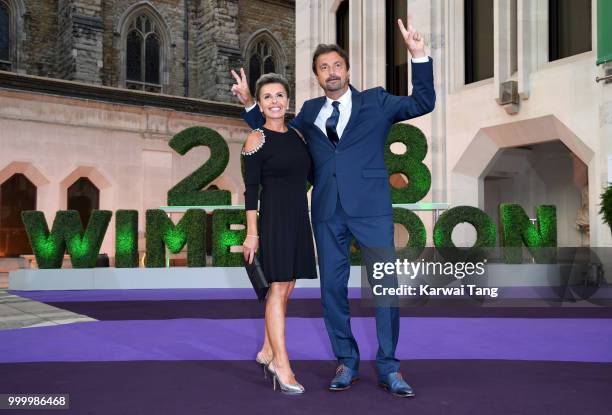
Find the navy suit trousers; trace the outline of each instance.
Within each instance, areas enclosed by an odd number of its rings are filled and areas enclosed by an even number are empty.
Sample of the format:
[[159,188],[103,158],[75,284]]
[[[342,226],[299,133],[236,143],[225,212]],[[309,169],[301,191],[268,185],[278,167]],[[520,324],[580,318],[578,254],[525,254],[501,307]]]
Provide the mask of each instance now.
[[[391,215],[368,217],[351,217],[346,214],[338,198],[337,207],[333,216],[326,221],[313,223],[313,227],[317,248],[321,280],[321,298],[325,323],[335,356],[339,362],[356,371],[359,369],[359,349],[351,329],[348,296],[348,283],[350,270],[349,251],[353,235],[361,248],[394,248],[394,227]],[[399,311],[397,307],[379,307],[375,308],[376,329],[379,346],[376,357],[376,366],[380,376],[385,376],[389,373],[399,371],[400,361],[394,357],[399,335]]]

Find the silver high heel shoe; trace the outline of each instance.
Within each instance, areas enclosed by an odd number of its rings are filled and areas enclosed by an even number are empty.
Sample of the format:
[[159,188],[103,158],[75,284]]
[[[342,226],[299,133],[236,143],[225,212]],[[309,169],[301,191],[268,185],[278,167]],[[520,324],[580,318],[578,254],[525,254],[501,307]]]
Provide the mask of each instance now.
[[261,352],[259,352],[256,357],[256,361],[261,367],[263,371],[264,379],[267,379],[267,367],[270,362],[263,356]]
[[276,383],[278,382],[280,390],[282,393],[290,395],[297,395],[305,393],[305,389],[300,383],[286,384],[282,383],[275,370],[273,364],[272,360],[267,366],[267,368],[270,372],[272,376],[273,380],[273,389],[276,390]]

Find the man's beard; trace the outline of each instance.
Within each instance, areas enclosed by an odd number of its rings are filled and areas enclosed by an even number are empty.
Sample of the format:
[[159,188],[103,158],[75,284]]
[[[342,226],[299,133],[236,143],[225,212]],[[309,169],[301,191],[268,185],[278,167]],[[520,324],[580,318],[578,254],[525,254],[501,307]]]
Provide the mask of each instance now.
[[[348,81],[348,79],[344,81],[340,78],[334,78],[336,79],[326,80],[325,85],[323,88],[326,91],[335,91],[343,89],[346,84]],[[330,81],[334,81],[335,80],[340,82],[330,83]]]

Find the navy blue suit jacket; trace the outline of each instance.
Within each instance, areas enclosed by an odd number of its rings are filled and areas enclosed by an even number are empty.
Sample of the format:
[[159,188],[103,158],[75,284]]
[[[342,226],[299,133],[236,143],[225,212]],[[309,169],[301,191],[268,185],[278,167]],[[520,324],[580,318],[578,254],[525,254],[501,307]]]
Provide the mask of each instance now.
[[[336,147],[330,142],[325,133],[315,125],[315,121],[325,101],[325,96],[306,101],[297,116],[288,125],[300,130],[304,135],[314,162],[314,187],[312,197],[312,219],[315,223],[327,220],[335,213],[338,196],[344,210],[349,216],[360,217],[388,215],[392,214],[388,173],[385,166],[384,153],[387,136],[393,124],[429,113],[434,109],[435,101],[432,58],[426,63],[412,63],[412,76],[413,90],[411,96],[395,96],[388,93],[380,86],[360,92],[352,87],[352,107],[349,121]],[[266,122],[260,111],[256,109],[242,113],[243,117],[251,128],[259,128]]]

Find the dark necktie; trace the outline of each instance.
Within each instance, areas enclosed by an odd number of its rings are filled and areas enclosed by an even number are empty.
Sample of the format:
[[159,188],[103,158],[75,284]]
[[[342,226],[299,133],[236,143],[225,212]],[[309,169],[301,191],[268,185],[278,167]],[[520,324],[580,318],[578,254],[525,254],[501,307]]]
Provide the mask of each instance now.
[[339,138],[336,129],[339,119],[340,114],[339,109],[339,101],[332,101],[333,110],[331,116],[327,119],[325,125],[328,139],[329,139],[335,147],[339,143]]

